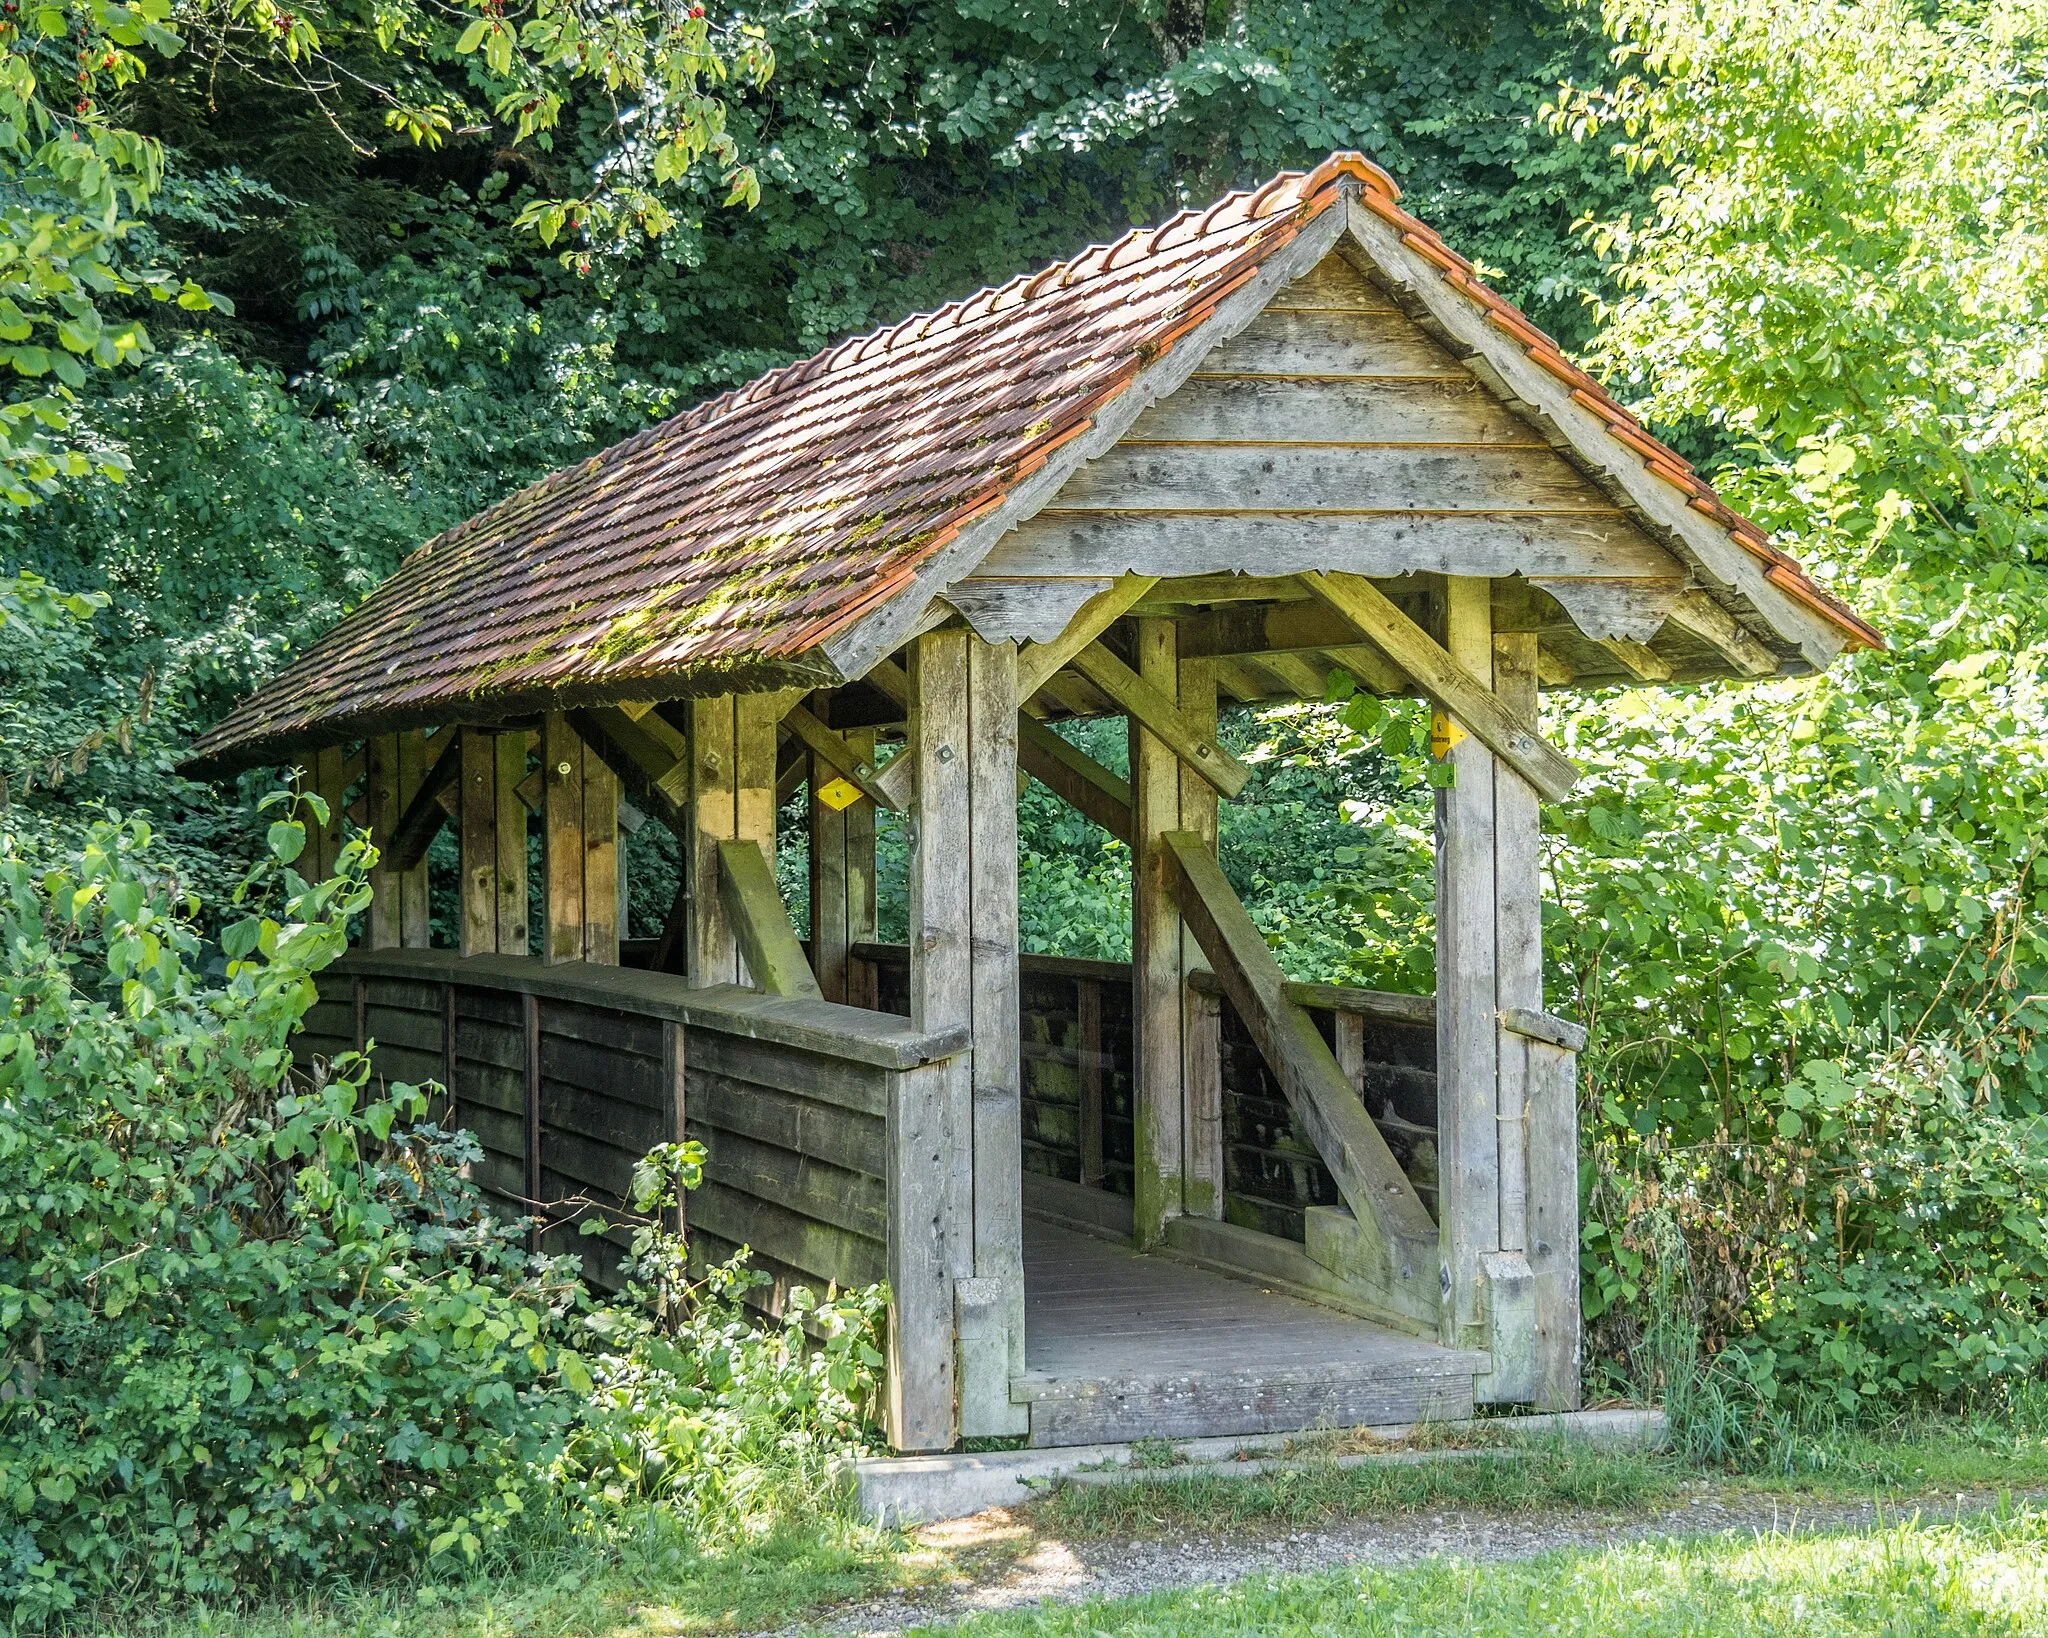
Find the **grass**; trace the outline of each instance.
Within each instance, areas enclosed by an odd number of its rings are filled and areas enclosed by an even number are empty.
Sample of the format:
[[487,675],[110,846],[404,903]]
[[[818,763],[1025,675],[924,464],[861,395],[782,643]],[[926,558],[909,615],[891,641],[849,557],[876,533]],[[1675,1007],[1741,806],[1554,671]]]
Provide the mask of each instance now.
[[1206,1638],[1212,1634],[1454,1634],[1461,1638],[1547,1633],[1621,1634],[1641,1638],[1711,1633],[1736,1638],[1767,1635],[2035,1633],[2048,1628],[2048,1515],[2021,1511],[1964,1522],[1928,1525],[1910,1521],[1863,1535],[1726,1537],[1690,1542],[1648,1542],[1491,1565],[1445,1560],[1410,1569],[1257,1577],[1231,1585],[977,1618],[943,1630],[981,1638],[1091,1638],[1102,1633]]
[[[545,1542],[464,1579],[316,1590],[251,1609],[95,1610],[67,1630],[113,1638],[654,1638],[791,1625],[839,1604],[896,1589],[991,1578],[1047,1540],[1188,1535],[1246,1538],[1357,1517],[1457,1506],[1502,1513],[1579,1513],[1615,1519],[1700,1493],[1702,1472],[1675,1459],[1538,1441],[1523,1460],[1476,1459],[1344,1469],[1327,1460],[1348,1447],[1335,1439],[1307,1447],[1302,1469],[1254,1479],[1211,1479],[1177,1471],[1163,1450],[1147,1483],[1116,1487],[1063,1487],[1018,1514],[1015,1529],[912,1537],[825,1514],[733,1551],[700,1555],[665,1514],[649,1513],[605,1543]],[[1471,1631],[1627,1631],[1635,1638],[1671,1631],[1790,1631],[1790,1599],[1809,1614],[1800,1632],[2048,1630],[2038,1567],[2048,1556],[2040,1518],[2013,1516],[1949,1526],[1903,1526],[1866,1537],[1658,1544],[1480,1567],[1443,1564],[1384,1574],[1305,1576],[1098,1606],[1089,1627],[1079,1612],[1032,1612],[967,1625],[966,1632],[1448,1631],[1442,1612],[1472,1610]],[[1992,1421],[1923,1420],[1878,1433],[1839,1432],[1806,1441],[1768,1478],[1709,1474],[1707,1486],[1725,1492],[1849,1500],[1882,1498],[1904,1515],[1941,1513],[1941,1500],[1965,1492],[2048,1491],[2048,1437]],[[1928,1625],[1906,1608],[1918,1597],[1947,1624]],[[1785,1605],[1774,1614],[1751,1607],[1758,1598]],[[1442,1440],[1464,1446],[1504,1434]]]

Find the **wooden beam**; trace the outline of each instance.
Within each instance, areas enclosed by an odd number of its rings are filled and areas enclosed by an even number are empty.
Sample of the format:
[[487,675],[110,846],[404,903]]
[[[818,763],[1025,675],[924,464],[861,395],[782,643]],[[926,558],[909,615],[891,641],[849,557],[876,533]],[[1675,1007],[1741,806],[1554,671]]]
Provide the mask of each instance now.
[[1319,599],[1306,597],[1303,601],[1265,606],[1242,604],[1183,619],[1184,653],[1189,658],[1256,658],[1267,654],[1311,651],[1355,642],[1355,633],[1349,620]]
[[[1181,963],[1182,930],[1161,837],[1181,830],[1179,750],[1134,711],[1128,723],[1133,811],[1131,911],[1133,1055],[1134,1242],[1144,1251],[1163,1241],[1167,1223],[1185,1210],[1183,999]],[[1170,620],[1146,619],[1137,622],[1135,649],[1141,672],[1131,675],[1147,697],[1157,700],[1145,716],[1170,715],[1185,732],[1178,736],[1184,745],[1199,729],[1184,720],[1177,704],[1176,625]]]
[[1537,668],[1540,683],[1547,687],[1569,686],[1576,678],[1576,671],[1552,646],[1539,644]]
[[388,851],[403,808],[399,785],[398,738],[397,734],[375,735],[366,742],[366,778],[364,828],[368,830],[380,856],[368,875],[373,897],[365,918],[366,946],[373,950],[396,948],[400,942],[399,874]]
[[391,838],[390,851],[394,867],[402,872],[413,870],[424,860],[429,847],[450,815],[441,801],[442,794],[460,777],[461,759],[458,747],[461,731],[452,731],[443,735],[431,765],[424,773],[411,799],[404,807]]
[[636,720],[617,708],[600,707],[568,713],[571,724],[639,802],[681,840],[688,838],[687,802],[689,771],[686,739],[664,717],[650,711]]
[[544,935],[542,957],[550,965],[584,960],[584,885],[583,744],[562,713],[547,713],[542,731]]
[[1018,760],[1023,769],[1104,830],[1129,845],[1132,838],[1131,789],[1129,783],[1093,759],[1049,727],[1020,712],[1018,723]]
[[[400,815],[392,834],[399,899],[399,943],[406,948],[431,947],[430,899],[424,844],[414,856],[399,849],[406,814],[412,810],[429,770],[427,739],[422,729],[410,729],[397,735]],[[446,734],[435,749],[444,750],[454,742],[454,734]],[[433,811],[440,815],[434,828],[446,819],[446,811],[436,803]]]
[[1217,979],[1272,1070],[1289,1105],[1335,1181],[1341,1196],[1374,1243],[1376,1265],[1356,1271],[1396,1311],[1432,1323],[1437,1313],[1438,1230],[1306,1011],[1288,997],[1286,981],[1270,950],[1199,836],[1181,831],[1161,837],[1182,914],[1214,968]]
[[1188,608],[1244,601],[1300,601],[1308,595],[1295,578],[1232,574],[1210,574],[1162,579],[1128,612],[1137,617],[1178,614]]
[[1302,654],[1282,652],[1251,657],[1249,662],[1264,669],[1301,700],[1322,701],[1327,691],[1329,670],[1314,664]]
[[1128,712],[1143,727],[1226,797],[1236,796],[1250,779],[1250,770],[1221,747],[1195,723],[1191,723],[1171,698],[1097,642],[1074,655],[1074,668]]
[[1752,677],[1774,676],[1780,667],[1776,655],[1705,592],[1695,590],[1680,598],[1668,614],[1668,620],[1716,649],[1741,675]]
[[1144,596],[1158,582],[1155,576],[1127,575],[1082,606],[1067,629],[1051,642],[1029,644],[1020,652],[1018,662],[1018,688],[1020,701],[1028,701],[1044,684]]
[[803,744],[872,800],[892,811],[901,811],[902,806],[880,782],[870,749],[864,753],[853,746],[846,737],[827,727],[803,706],[797,705],[784,714],[783,722]]
[[1377,695],[1389,697],[1403,695],[1411,691],[1409,680],[1381,651],[1367,644],[1351,644],[1324,650],[1324,658],[1334,665],[1344,668],[1359,685]]
[[[1178,928],[1182,1055],[1183,1208],[1188,1217],[1222,1218],[1225,1190],[1221,1017],[1219,998],[1196,989],[1192,980],[1209,966],[1197,940],[1184,924]],[[1213,737],[1217,723],[1217,689],[1214,660],[1182,659],[1178,664],[1176,699],[1181,711],[1198,730]],[[1219,797],[1215,788],[1185,764],[1179,765],[1179,828],[1200,837],[1214,855],[1219,835]]]
[[343,826],[348,780],[344,770],[344,756],[339,746],[319,750],[312,760],[311,789],[324,799],[329,814],[323,824],[307,814],[309,866],[301,867],[300,874],[314,885],[334,875],[344,838]]
[[1672,666],[1648,644],[1621,637],[1597,638],[1598,645],[1613,656],[1639,681],[1650,682],[1668,681],[1673,674]]
[[496,954],[526,956],[529,946],[529,910],[528,809],[518,791],[526,775],[529,735],[516,731],[491,735],[495,768],[495,886]]
[[1303,582],[1340,612],[1466,729],[1531,783],[1546,800],[1561,800],[1577,779],[1577,769],[1530,724],[1511,713],[1473,672],[1454,658],[1367,579],[1343,574],[1309,573]]
[[757,840],[734,838],[718,842],[718,892],[755,987],[774,995],[823,1000],[823,995],[790,922],[766,854]]

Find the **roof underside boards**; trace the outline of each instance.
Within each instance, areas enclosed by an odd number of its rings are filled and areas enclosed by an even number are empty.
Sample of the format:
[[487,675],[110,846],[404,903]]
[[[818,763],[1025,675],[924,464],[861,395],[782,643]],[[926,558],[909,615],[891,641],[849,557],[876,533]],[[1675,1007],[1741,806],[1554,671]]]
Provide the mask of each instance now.
[[[1686,577],[1712,590],[1759,640],[1821,664],[1843,643],[1880,641],[1641,430],[1397,205],[1393,184],[1359,156],[1335,156],[1308,176],[1292,174],[978,296],[785,367],[544,480],[422,547],[369,599],[200,740],[190,770],[212,775],[400,726],[492,720],[547,706],[834,681],[861,673],[932,616],[939,597],[984,620],[1009,579],[1064,578],[1075,604],[1141,558],[1146,514],[1185,503],[1216,542],[1243,536],[1246,511],[1311,510],[1328,557],[1300,566],[1517,573],[1541,579]],[[1273,467],[1215,464],[1260,426],[1287,429]],[[1060,602],[1044,588],[1009,600],[1046,626]],[[1566,406],[1504,376],[1532,362]],[[1388,224],[1401,229],[1394,253],[1365,239]],[[1473,347],[1446,302],[1486,333]],[[1075,532],[1078,512],[1116,515]]]

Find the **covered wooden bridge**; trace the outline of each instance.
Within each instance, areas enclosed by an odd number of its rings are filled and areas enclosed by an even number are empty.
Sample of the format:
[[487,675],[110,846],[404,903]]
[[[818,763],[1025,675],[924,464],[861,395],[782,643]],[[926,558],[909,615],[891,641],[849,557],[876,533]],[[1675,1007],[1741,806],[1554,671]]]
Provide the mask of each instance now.
[[[1341,156],[777,371],[537,484],[419,549],[387,584],[200,742],[197,772],[295,764],[335,807],[312,867],[331,861],[349,803],[385,851],[364,941],[332,975],[302,1043],[309,1054],[372,1041],[385,1074],[442,1080],[489,1155],[481,1181],[513,1210],[620,1193],[635,1155],[684,1130],[710,1146],[691,1231],[707,1258],[747,1244],[779,1283],[890,1282],[888,1436],[905,1451],[1006,1434],[1049,1444],[1408,1420],[1488,1402],[1572,1406],[1579,1391],[1574,1055],[1580,1032],[1543,1010],[1538,808],[1571,788],[1575,769],[1537,730],[1539,689],[1797,673],[1877,638],[1475,277],[1360,156]],[[1336,666],[1385,696],[1425,696],[1461,734],[1438,805],[1437,992],[1429,998],[1288,983],[1215,863],[1218,812],[1248,775],[1216,738],[1218,702],[1319,698]],[[1021,769],[1131,845],[1133,961],[1019,959],[1016,809]],[[679,838],[684,880],[658,940],[620,944],[620,812],[650,815]],[[910,840],[907,946],[876,944],[876,809],[903,814]],[[800,940],[775,887],[776,808],[808,788],[810,923]],[[460,950],[430,948],[425,849],[444,823],[460,832]],[[1129,719],[1130,778],[1095,764],[1049,724],[1108,713]],[[545,857],[529,903],[531,834]]]

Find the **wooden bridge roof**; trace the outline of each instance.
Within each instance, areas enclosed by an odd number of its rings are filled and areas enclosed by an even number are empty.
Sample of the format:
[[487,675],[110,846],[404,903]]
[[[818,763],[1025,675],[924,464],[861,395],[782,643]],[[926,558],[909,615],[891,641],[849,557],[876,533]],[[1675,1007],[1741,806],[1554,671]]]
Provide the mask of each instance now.
[[390,729],[620,699],[794,684],[829,685],[859,671],[846,635],[898,601],[981,525],[1007,524],[1123,396],[1329,211],[1356,205],[1375,215],[1593,418],[1613,447],[1580,454],[1645,470],[1758,567],[1762,580],[1832,628],[1834,647],[1883,641],[1639,424],[1424,224],[1401,209],[1392,179],[1358,154],[1336,154],[1309,173],[1291,173],[952,305],[845,342],[701,405],[532,485],[418,548],[380,589],[199,740],[187,771],[210,776]]

